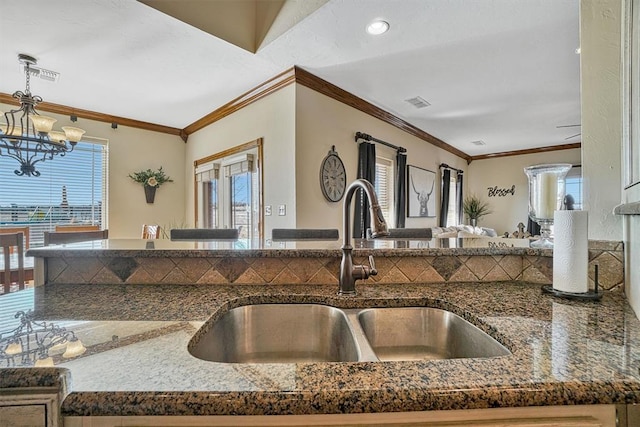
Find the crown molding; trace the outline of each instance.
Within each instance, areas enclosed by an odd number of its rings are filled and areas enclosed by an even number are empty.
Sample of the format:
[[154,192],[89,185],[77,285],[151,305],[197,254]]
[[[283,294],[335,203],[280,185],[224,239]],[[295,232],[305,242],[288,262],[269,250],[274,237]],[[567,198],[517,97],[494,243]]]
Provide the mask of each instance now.
[[435,146],[451,153],[468,161],[470,156],[436,137],[414,126],[394,115],[318,77],[299,67],[294,67],[295,70],[296,82],[354,108],[408,133]]
[[468,161],[470,156],[428,133],[423,131],[390,113],[318,77],[299,67],[295,66],[247,92],[188,126],[184,130],[187,136],[215,122],[292,83],[297,83],[309,88],[385,122],[433,145],[449,152]]
[[511,156],[531,154],[564,150],[568,149],[581,148],[581,142],[576,143],[566,144],[521,150],[503,152],[480,155],[475,156],[471,156],[467,163],[471,163],[471,161],[478,160],[495,158]]
[[[472,156],[450,145],[436,137],[414,126],[394,115],[347,91],[324,80],[297,66],[296,65],[259,85],[182,129],[116,116],[45,102],[38,104],[38,109],[63,115],[74,115],[81,118],[158,132],[179,136],[186,143],[189,135],[293,83],[297,83],[378,119],[407,133],[466,160],[468,164],[475,160],[539,153],[577,148],[581,148],[581,143],[576,143]],[[10,94],[0,93],[0,102],[15,105],[19,104]]]
[[184,128],[184,132],[189,135],[239,110],[294,82],[295,80],[294,69],[292,68],[268,80],[203,117]]
[[[37,105],[38,110],[69,116],[73,115],[80,118],[109,123],[116,123],[119,125],[180,136],[185,143],[187,139],[187,134],[181,129],[142,121],[85,110],[47,102],[42,102]],[[0,102],[12,105],[19,105],[19,102],[11,95],[0,92]]]

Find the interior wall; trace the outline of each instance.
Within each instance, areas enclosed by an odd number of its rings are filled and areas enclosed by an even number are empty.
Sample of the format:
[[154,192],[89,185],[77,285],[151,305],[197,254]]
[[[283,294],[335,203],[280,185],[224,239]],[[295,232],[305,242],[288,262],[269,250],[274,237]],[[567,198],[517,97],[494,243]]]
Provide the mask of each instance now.
[[[110,124],[81,118],[75,123],[71,122],[69,117],[47,112],[46,114],[58,120],[54,127],[59,130],[61,126],[76,126],[85,130],[87,136],[108,140],[109,157],[108,224],[110,238],[140,238],[142,224],[167,224],[177,221],[183,221],[184,213],[184,170],[185,144],[178,136],[123,126],[113,129]],[[164,184],[157,190],[154,204],[147,204],[142,185],[131,180],[127,175],[145,169],[158,169],[161,165],[174,182]],[[4,111],[15,107],[0,103],[0,108]],[[56,158],[51,161],[64,161],[64,158]]]
[[613,214],[613,208],[621,202],[622,181],[621,164],[622,153],[621,48],[622,8],[620,0],[582,0],[580,4],[581,63],[582,131],[584,209],[589,211],[589,238],[597,240],[622,240],[622,218]]
[[[295,116],[295,85],[289,85],[212,124],[189,136],[186,148],[184,179],[185,208],[186,226],[194,227],[195,209],[193,161],[263,137],[263,206],[271,206],[272,215],[264,217],[264,225],[265,237],[270,237],[272,228],[294,228],[296,223],[295,198],[295,134],[294,130]],[[278,209],[280,205],[285,206],[285,215],[281,216]]]
[[[357,178],[358,146],[354,139],[355,133],[359,131],[407,149],[407,164],[416,166],[436,172],[436,180],[440,181],[439,164],[444,163],[466,171],[467,166],[466,161],[446,151],[436,147],[393,126],[304,86],[296,84],[296,142],[295,159],[296,165],[295,178],[296,182],[297,220],[295,225],[299,228],[337,228],[342,231],[342,208],[344,199],[336,204],[325,199],[320,188],[319,174],[321,163],[333,144],[344,164],[347,175],[347,185]],[[407,218],[405,227],[433,227],[437,225],[438,217],[431,218]],[[385,153],[395,160],[395,151],[376,143],[377,154]],[[440,189],[437,183],[434,195],[439,213]]]
[[622,140],[622,114],[628,114],[622,108],[623,85],[621,80],[623,59],[622,33],[625,19],[624,2],[616,0],[581,0],[580,6],[581,20],[581,38],[582,108],[584,163],[583,171],[590,178],[588,190],[591,204],[604,210],[595,218],[603,227],[594,228],[590,215],[590,238],[624,241],[625,257],[625,294],[637,316],[640,312],[640,265],[636,262],[640,257],[640,216],[615,217],[610,214],[613,207],[621,202],[627,203],[640,201],[640,189],[638,185],[623,190],[624,178]]
[[[485,201],[489,203],[492,213],[479,219],[479,225],[495,229],[499,235],[516,231],[518,223],[522,222],[526,228],[528,217],[528,179],[524,172],[525,167],[539,164],[558,163],[581,164],[581,149],[572,149],[496,158],[476,160],[469,165],[467,181],[467,195],[475,194]],[[514,194],[506,193],[502,196],[489,196],[490,190],[496,188],[509,190],[514,186]]]

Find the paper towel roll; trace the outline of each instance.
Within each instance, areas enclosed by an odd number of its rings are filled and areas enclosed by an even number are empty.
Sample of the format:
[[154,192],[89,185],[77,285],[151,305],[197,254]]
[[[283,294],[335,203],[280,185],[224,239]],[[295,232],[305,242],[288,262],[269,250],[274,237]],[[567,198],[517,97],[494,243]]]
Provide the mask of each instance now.
[[588,293],[588,211],[564,210],[562,211],[555,211],[554,216],[553,272],[553,288],[558,291],[574,293]]

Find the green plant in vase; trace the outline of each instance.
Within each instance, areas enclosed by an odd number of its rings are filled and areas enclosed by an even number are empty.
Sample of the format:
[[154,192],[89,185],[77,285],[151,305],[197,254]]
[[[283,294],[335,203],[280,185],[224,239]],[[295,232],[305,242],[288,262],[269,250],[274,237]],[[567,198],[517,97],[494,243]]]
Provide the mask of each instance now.
[[472,195],[465,198],[463,204],[463,211],[468,218],[472,226],[477,227],[478,219],[493,212],[490,209],[489,204],[477,196]]
[[173,180],[164,172],[162,166],[157,170],[147,169],[127,175],[134,181],[143,185],[145,191],[146,201],[148,203],[153,203],[154,201],[156,189],[161,185],[167,182],[173,182]]

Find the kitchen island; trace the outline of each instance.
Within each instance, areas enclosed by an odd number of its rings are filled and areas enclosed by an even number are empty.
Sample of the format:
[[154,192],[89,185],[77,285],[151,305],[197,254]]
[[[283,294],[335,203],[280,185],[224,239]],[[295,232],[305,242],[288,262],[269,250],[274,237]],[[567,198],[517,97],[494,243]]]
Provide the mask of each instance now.
[[[565,405],[627,404],[640,402],[640,323],[620,293],[607,293],[599,303],[560,300],[540,292],[540,286],[526,283],[451,283],[422,285],[361,285],[357,297],[337,297],[335,286],[310,286],[94,285],[47,285],[29,291],[37,317],[56,322],[76,322],[71,326],[87,348],[86,354],[71,360],[58,359],[58,366],[70,370],[71,385],[61,407],[66,417],[95,416],[337,414],[422,411]],[[509,349],[512,355],[491,358],[385,362],[264,364],[232,364],[208,362],[192,357],[187,350],[188,341],[204,323],[215,319],[233,307],[261,303],[315,303],[344,307],[432,306],[458,313],[490,334]],[[27,368],[3,370],[3,378],[38,375]]]
[[[621,292],[608,291],[599,302],[567,301],[542,293],[539,285],[510,269],[519,263],[534,265],[540,257],[551,259],[549,250],[482,248],[358,248],[355,255],[362,259],[372,251],[377,257],[379,280],[358,281],[356,297],[336,296],[340,250],[336,247],[317,249],[304,247],[246,249],[176,246],[176,242],[149,242],[113,240],[31,250],[53,280],[29,290],[0,296],[1,311],[33,309],[37,319],[59,324],[73,330],[88,349],[83,355],[69,359],[53,352],[54,368],[2,368],[1,390],[45,383],[59,388],[66,425],[82,425],[83,420],[105,417],[119,425],[113,418],[169,416],[186,417],[409,413],[445,411],[546,407],[572,408],[579,413],[594,408],[640,403],[640,323]],[[374,362],[332,362],[265,364],[217,363],[193,358],[187,347],[197,331],[236,306],[265,303],[313,303],[345,308],[423,306],[441,308],[459,314],[502,343],[512,354],[489,358]],[[234,283],[187,281],[197,268],[200,277],[211,277],[214,270],[227,279],[235,275]],[[141,283],[129,282],[130,277],[143,277],[143,269],[151,277],[154,267],[163,278]],[[493,282],[489,272],[497,266],[515,275]],[[439,275],[439,282],[420,282],[420,273],[432,269]],[[313,282],[308,271],[327,270],[325,283]],[[475,274],[468,280],[455,280],[465,269]],[[83,283],[79,271],[94,278]],[[309,277],[303,284],[294,278]]]

